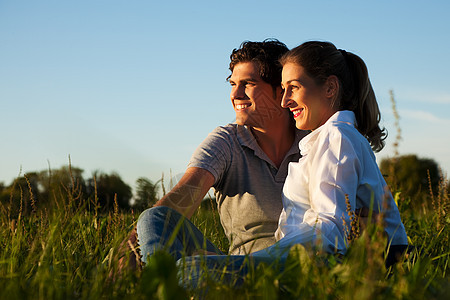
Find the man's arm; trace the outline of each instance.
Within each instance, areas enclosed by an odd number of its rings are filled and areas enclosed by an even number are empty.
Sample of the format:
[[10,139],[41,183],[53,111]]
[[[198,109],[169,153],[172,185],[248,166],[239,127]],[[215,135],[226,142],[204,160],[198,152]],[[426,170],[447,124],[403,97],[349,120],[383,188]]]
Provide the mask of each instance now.
[[200,205],[203,198],[214,183],[215,179],[213,175],[208,171],[204,169],[195,167],[189,167],[186,171],[184,175],[171,191],[160,199],[154,206],[166,206],[174,209],[188,218],[192,216],[195,211]]
[[[197,208],[199,207],[202,200],[211,186],[214,184],[214,177],[210,172],[200,168],[192,167],[187,169],[186,173],[184,175],[173,189],[156,203],[155,206],[167,206],[178,211],[188,218],[190,218]],[[134,226],[128,237],[123,241],[119,247],[119,256],[120,254],[118,275],[112,273],[108,276],[114,280],[116,276],[121,274],[124,269],[128,268],[134,271],[142,266],[137,239],[136,227]],[[130,256],[126,256],[128,252]]]

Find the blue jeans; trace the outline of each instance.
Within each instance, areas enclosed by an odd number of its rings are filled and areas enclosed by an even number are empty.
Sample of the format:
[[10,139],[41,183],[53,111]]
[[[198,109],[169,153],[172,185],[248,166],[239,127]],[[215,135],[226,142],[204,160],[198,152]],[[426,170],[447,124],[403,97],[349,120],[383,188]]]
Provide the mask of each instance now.
[[[251,255],[225,255],[211,242],[206,238],[195,225],[182,215],[176,211],[168,207],[158,206],[146,210],[141,214],[137,223],[137,231],[142,259],[145,264],[149,256],[159,250],[163,250],[173,255],[176,260],[179,267],[182,284],[189,287],[197,287],[200,282],[207,277],[211,279],[224,280],[235,285],[242,283],[242,278],[253,268],[258,264],[263,262],[268,264],[275,265],[286,260],[287,252],[283,246],[282,248],[277,244],[263,250],[256,252]],[[192,256],[195,251],[200,249],[213,252],[219,255],[198,255]]]
[[148,256],[150,256],[156,251],[163,250],[173,255],[176,260],[180,259],[183,256],[188,256],[193,255],[194,251],[201,249],[219,254],[223,254],[216,246],[205,237],[195,225],[182,215],[169,207],[159,206],[145,210],[140,216],[137,223],[137,233],[143,262],[146,263]]
[[283,271],[287,256],[283,257],[262,256],[242,255],[208,255],[204,256],[196,256],[184,257],[178,260],[177,264],[179,268],[179,276],[181,284],[186,287],[194,289],[202,287],[202,283],[212,280],[218,282],[228,284],[235,287],[242,285],[245,277],[250,272],[255,269],[259,264],[264,263],[279,272]]

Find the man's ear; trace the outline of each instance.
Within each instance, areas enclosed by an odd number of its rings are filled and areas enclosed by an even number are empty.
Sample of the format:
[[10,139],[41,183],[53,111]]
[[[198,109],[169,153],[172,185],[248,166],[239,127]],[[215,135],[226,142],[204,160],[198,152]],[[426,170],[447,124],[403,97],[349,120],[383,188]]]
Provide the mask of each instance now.
[[325,92],[327,97],[331,99],[335,99],[338,95],[340,86],[339,85],[339,81],[336,75],[330,75],[327,79],[325,83]]

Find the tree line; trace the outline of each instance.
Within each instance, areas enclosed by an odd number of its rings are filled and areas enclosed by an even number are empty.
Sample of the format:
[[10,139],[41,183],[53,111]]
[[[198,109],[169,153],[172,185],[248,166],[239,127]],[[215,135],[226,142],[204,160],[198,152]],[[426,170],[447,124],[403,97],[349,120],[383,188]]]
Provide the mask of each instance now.
[[74,206],[82,202],[84,205],[95,206],[102,211],[109,211],[116,208],[124,210],[132,208],[139,210],[144,209],[154,204],[157,200],[159,182],[153,182],[149,179],[144,177],[137,178],[135,190],[133,196],[133,189],[126,183],[122,179],[118,173],[113,172],[109,174],[99,171],[95,171],[87,180],[83,176],[83,169],[71,166],[65,166],[58,169],[33,172],[27,173],[17,178],[7,186],[0,181],[0,202],[3,208],[8,206],[8,212],[12,214],[16,214],[20,213],[25,215],[30,213],[38,207],[52,208],[62,202],[73,202]]
[[[121,179],[120,175],[114,172],[109,174],[99,171],[94,172],[88,179],[83,178],[83,169],[68,165],[55,170],[47,170],[27,173],[17,178],[9,185],[0,182],[0,203],[4,211],[7,206],[9,214],[28,214],[38,207],[47,207],[51,208],[62,201],[76,203],[80,201],[103,211],[110,211],[116,208],[121,209],[131,209],[142,210],[153,205],[158,199],[158,190],[160,186],[164,189],[160,181],[154,182],[147,178],[141,177],[137,179],[134,194],[132,188]],[[438,195],[450,191],[450,185],[441,173],[438,164],[432,159],[420,158],[416,155],[405,155],[383,159],[380,164],[380,169],[391,189],[400,193],[401,201],[406,201],[413,208],[433,208],[433,198],[430,194]]]

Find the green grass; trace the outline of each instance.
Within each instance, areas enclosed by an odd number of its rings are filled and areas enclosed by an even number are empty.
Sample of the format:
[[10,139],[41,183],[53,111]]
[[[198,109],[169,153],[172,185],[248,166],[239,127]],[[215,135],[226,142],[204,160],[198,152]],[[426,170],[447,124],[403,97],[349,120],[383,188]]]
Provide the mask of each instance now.
[[[206,279],[206,286],[193,290],[188,290],[179,285],[178,271],[173,258],[163,253],[157,253],[142,271],[118,270],[118,249],[138,215],[116,210],[108,214],[100,214],[93,200],[72,195],[69,188],[66,195],[53,196],[54,208],[42,208],[36,203],[33,211],[27,215],[11,211],[10,203],[2,203],[0,207],[0,299],[117,299],[127,297],[151,299],[185,299],[202,297],[207,286],[207,299],[402,299],[450,299],[449,260],[449,228],[450,223],[448,193],[435,196],[440,205],[431,210],[412,211],[408,202],[415,199],[399,199],[399,206],[408,236],[415,249],[393,268],[386,271],[383,258],[384,242],[375,225],[369,228],[351,244],[347,256],[341,257],[313,252],[299,246],[292,250],[284,271],[280,272],[274,266],[262,264],[248,272],[240,287],[236,288],[226,282]],[[210,240],[226,251],[228,243],[222,231],[217,213],[210,205],[206,205],[191,218]]]

